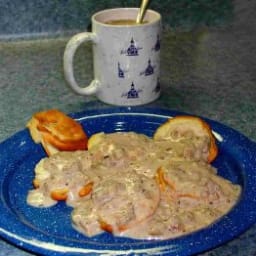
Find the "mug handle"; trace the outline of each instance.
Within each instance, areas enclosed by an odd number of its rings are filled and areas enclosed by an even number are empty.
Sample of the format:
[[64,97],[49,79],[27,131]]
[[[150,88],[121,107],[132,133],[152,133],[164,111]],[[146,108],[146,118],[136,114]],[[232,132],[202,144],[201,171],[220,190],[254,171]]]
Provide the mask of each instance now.
[[89,41],[93,43],[97,43],[97,38],[96,34],[89,32],[82,32],[84,33],[79,33],[75,35],[69,40],[67,44],[64,52],[63,59],[64,75],[66,80],[71,88],[77,93],[83,95],[90,95],[95,94],[99,87],[99,81],[95,79],[91,81],[89,85],[84,87],[80,87],[77,83],[75,79],[74,74],[73,64],[74,56],[77,50],[82,43]]

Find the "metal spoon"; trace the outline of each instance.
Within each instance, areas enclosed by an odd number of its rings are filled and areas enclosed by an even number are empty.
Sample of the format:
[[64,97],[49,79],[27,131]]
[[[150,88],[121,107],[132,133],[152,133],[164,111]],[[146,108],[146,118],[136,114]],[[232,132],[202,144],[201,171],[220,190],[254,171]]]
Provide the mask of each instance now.
[[142,23],[146,10],[149,0],[142,0],[140,8],[136,19],[136,23],[138,24]]

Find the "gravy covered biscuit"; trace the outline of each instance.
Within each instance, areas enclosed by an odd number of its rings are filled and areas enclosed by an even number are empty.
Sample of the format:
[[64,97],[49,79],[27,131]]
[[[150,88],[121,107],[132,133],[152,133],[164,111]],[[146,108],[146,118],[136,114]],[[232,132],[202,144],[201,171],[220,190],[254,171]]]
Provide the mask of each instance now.
[[64,151],[87,150],[87,136],[82,127],[81,124],[76,121],[62,112],[55,109],[45,111],[35,113],[26,125],[30,132],[32,139],[37,143],[41,143],[44,148],[46,152],[49,156],[57,152]]
[[[79,232],[88,237],[95,236],[104,232],[110,233],[114,236],[153,240],[158,239],[169,239],[190,233],[210,225],[230,211],[238,201],[242,191],[240,184],[235,184],[219,175],[217,169],[208,163],[207,158],[208,154],[204,154],[204,150],[198,148],[208,146],[208,139],[201,138],[201,130],[198,137],[193,134],[186,134],[186,140],[177,136],[173,139],[156,139],[130,131],[131,132],[97,133],[89,138],[88,150],[69,152],[60,152],[52,156],[43,158],[35,167],[34,188],[28,191],[27,202],[32,207],[51,207],[61,201],[73,209],[69,217],[71,225]],[[186,121],[182,126],[187,128]]]
[[186,143],[190,144],[190,148],[188,148],[187,153],[187,157],[190,157],[203,159],[210,163],[216,158],[218,153],[218,149],[215,138],[213,134],[210,126],[202,119],[196,116],[180,115],[169,119],[164,123],[158,127],[153,136],[156,141],[162,140],[166,140],[171,142]]

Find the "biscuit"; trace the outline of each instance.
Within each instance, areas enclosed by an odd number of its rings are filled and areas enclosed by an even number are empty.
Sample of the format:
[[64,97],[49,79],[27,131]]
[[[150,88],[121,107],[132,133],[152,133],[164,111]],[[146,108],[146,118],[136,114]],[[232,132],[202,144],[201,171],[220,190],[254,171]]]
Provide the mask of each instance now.
[[87,136],[82,127],[81,124],[76,121],[62,112],[55,109],[50,110],[35,113],[32,117],[28,122],[26,126],[29,130],[32,138],[36,143],[41,143],[45,150],[48,155],[51,155],[59,151],[87,150],[87,144],[88,140]]

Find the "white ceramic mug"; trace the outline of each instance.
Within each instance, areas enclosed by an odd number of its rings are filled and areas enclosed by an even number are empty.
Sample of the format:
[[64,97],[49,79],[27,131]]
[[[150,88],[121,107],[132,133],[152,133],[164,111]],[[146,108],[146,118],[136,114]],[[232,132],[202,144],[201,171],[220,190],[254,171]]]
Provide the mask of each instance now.
[[[82,95],[90,95],[94,94],[103,102],[115,105],[126,106],[142,105],[156,100],[160,94],[160,51],[161,29],[161,15],[153,10],[147,10],[144,19],[145,23],[137,25],[115,25],[105,24],[110,20],[135,20],[138,12],[138,8],[119,8],[103,10],[97,13],[92,16],[92,32],[86,32],[75,35],[68,41],[64,54],[64,73],[66,81],[75,92]],[[80,87],[77,83],[74,76],[73,63],[74,55],[79,46],[83,43],[88,41],[92,42],[93,46],[94,79],[88,86]]]

